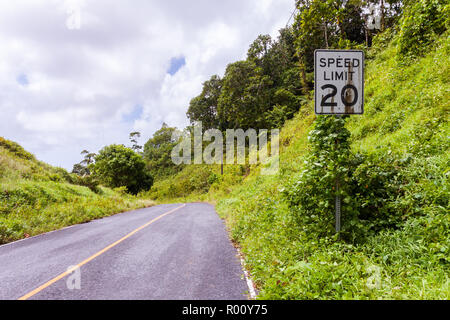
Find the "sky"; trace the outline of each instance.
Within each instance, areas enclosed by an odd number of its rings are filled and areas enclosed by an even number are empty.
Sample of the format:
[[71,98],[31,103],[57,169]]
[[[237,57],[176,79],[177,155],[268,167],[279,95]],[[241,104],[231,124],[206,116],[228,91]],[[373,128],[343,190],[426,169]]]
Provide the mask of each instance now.
[[190,99],[200,93],[202,84],[214,74],[223,75],[227,64],[245,58],[249,46],[259,34],[269,34],[276,38],[279,29],[285,26],[294,8],[294,0],[66,0],[0,0],[0,136],[16,141],[42,161],[71,170],[73,165],[81,160],[80,152],[85,149],[95,153],[104,146],[115,143],[129,145],[128,134],[133,131],[141,131],[140,144],[144,144],[163,123],[182,129],[189,123],[186,114]]

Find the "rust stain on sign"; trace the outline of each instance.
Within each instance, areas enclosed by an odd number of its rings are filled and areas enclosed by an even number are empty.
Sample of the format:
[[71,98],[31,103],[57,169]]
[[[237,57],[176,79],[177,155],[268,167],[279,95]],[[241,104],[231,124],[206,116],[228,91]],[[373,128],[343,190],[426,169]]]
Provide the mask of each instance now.
[[363,114],[364,82],[364,55],[362,51],[354,50],[316,50],[315,55],[315,110],[316,114]]

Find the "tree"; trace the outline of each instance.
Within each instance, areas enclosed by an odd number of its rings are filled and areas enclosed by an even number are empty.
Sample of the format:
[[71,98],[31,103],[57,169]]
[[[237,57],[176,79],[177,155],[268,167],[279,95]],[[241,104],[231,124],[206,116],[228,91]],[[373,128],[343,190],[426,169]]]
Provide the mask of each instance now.
[[132,150],[122,145],[111,145],[103,148],[95,158],[95,163],[92,167],[92,170],[95,176],[99,178],[101,182],[108,186],[113,188],[125,186],[130,193],[135,194],[139,193],[141,191],[150,189],[153,183],[153,178],[146,168],[145,162],[141,156]]
[[162,127],[154,133],[153,137],[145,143],[143,155],[148,169],[154,177],[164,177],[175,173],[182,169],[182,165],[178,166],[174,164],[171,158],[171,154],[172,150],[179,141],[172,138],[177,129],[174,127],[170,127],[165,123],[163,123]]
[[204,82],[202,91],[200,95],[192,99],[190,102],[189,108],[187,112],[187,115],[191,122],[192,123],[201,121],[204,129],[206,130],[219,127],[219,122],[217,110],[219,96],[220,96],[222,86],[222,82],[221,78],[217,75],[213,75],[209,80]]
[[94,162],[94,159],[96,154],[94,153],[92,153],[87,150],[83,150],[81,153],[81,155],[84,155],[84,159],[79,163],[83,164],[88,167],[88,166]]
[[380,30],[381,32],[390,27],[394,26],[398,19],[401,15],[404,7],[416,2],[418,1],[404,0],[365,0],[363,1],[359,0],[359,2],[362,2],[361,7],[367,8],[371,5],[375,5],[379,12],[380,16]]
[[297,64],[297,60],[295,56],[295,38],[291,27],[280,29],[278,38],[274,40],[268,35],[259,35],[257,39],[253,42],[248,51],[247,56],[247,61],[253,62],[256,66],[261,68],[263,74],[270,77],[274,88],[282,85],[284,73],[292,68],[298,68]]
[[81,162],[74,165],[73,168],[72,173],[74,173],[80,176],[87,176],[91,174],[90,169],[89,170],[90,165],[94,163],[94,159],[96,155],[95,153],[92,153],[87,150],[83,150],[80,154],[84,156],[84,158]]
[[139,132],[131,132],[129,136],[130,141],[132,144],[131,149],[138,153],[141,152],[142,148],[142,146],[138,145],[138,143],[137,139],[141,137],[141,133]]
[[218,113],[220,121],[228,126],[228,128],[241,128],[245,129],[252,128],[256,129],[263,128],[268,128],[265,116],[266,111],[270,109],[271,105],[270,100],[270,89],[272,85],[272,81],[268,75],[264,75],[262,68],[257,66],[254,62],[245,60],[236,62],[228,65],[226,71],[223,83],[221,94],[218,105]]
[[341,30],[342,37],[352,42],[359,43],[365,43],[365,23],[363,15],[362,6],[351,3],[349,3],[340,11],[339,18],[339,26]]
[[324,0],[297,0],[297,7],[299,10],[294,26],[297,40],[298,55],[305,73],[312,72],[314,68],[314,50],[322,48],[335,48],[339,40],[338,27],[338,9],[341,5],[341,1]]
[[79,163],[73,165],[72,173],[76,174],[80,176],[82,176],[89,175],[90,173],[88,168]]
[[[259,35],[255,41],[251,44],[247,54],[247,61],[253,62],[256,66],[262,69],[262,73],[266,75],[273,75],[278,71],[276,67],[278,66],[276,61],[274,61],[273,49],[275,44],[270,35]],[[275,80],[275,78],[272,79]]]

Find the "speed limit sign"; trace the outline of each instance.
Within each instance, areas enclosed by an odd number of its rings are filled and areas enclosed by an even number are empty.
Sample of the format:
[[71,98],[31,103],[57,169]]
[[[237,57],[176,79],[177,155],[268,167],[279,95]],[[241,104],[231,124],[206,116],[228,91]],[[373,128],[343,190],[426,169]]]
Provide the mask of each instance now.
[[364,55],[363,51],[357,50],[324,50],[320,49],[315,51],[315,114],[334,114],[338,115],[351,114],[363,114],[364,90]]

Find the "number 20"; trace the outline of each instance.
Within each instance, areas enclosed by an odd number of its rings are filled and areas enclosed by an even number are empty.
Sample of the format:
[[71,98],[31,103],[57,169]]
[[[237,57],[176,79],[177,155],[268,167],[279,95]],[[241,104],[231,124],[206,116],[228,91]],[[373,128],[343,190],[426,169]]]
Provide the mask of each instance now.
[[[355,105],[357,103],[358,97],[358,92],[355,86],[348,84],[343,87],[341,91],[341,98],[342,102],[346,107],[350,107]],[[328,99],[334,97],[337,92],[337,87],[331,84],[327,84],[321,87],[322,90],[328,89],[332,89],[332,92],[323,96],[321,102],[321,106],[327,107],[336,107],[338,103],[334,102],[327,102]],[[348,89],[349,89],[353,90],[354,94],[354,96],[353,101],[350,102],[346,100],[345,94]]]

